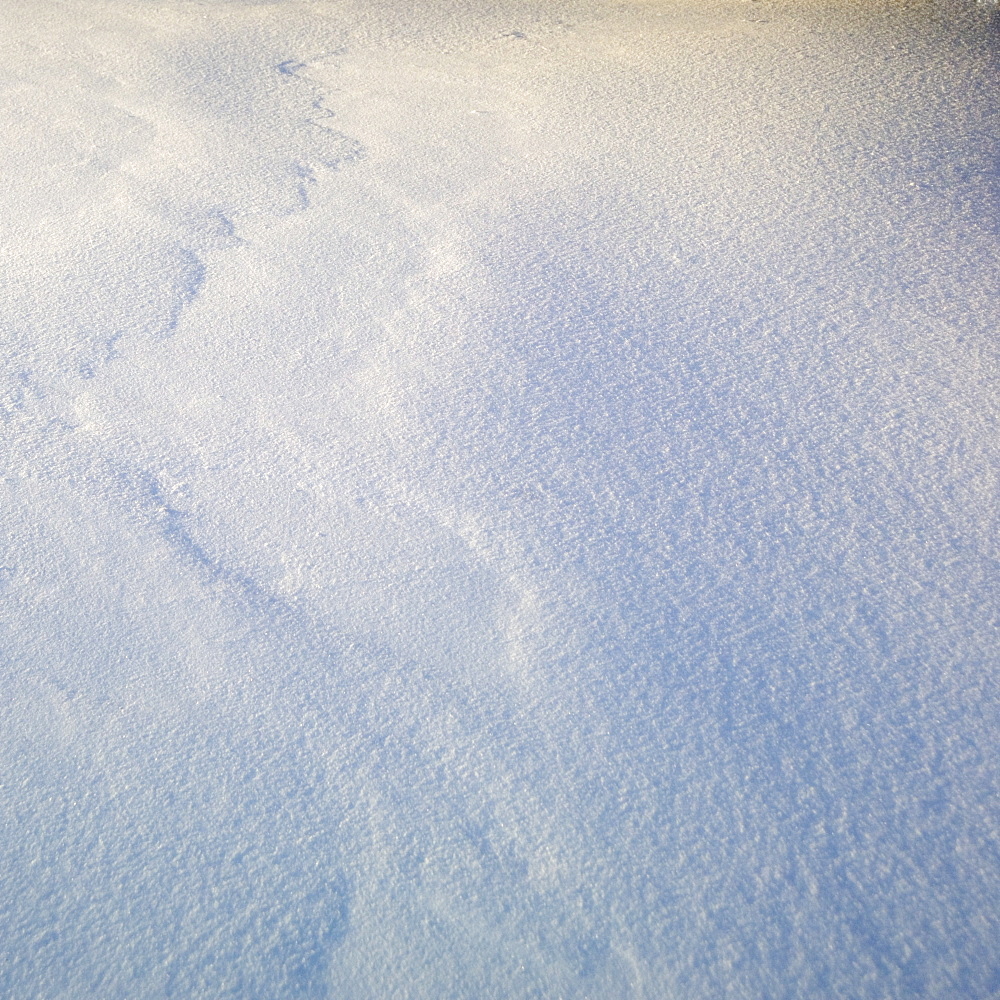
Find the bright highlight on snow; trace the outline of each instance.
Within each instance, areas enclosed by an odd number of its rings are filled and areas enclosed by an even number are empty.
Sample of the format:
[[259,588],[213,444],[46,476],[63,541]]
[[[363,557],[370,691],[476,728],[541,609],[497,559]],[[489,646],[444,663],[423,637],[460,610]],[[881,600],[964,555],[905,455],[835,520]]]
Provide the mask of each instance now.
[[1000,481],[1000,198],[996,8],[969,0],[428,0],[3,0],[0,37],[2,291],[0,393],[0,995],[17,1000],[392,1000],[990,999],[1000,992]]

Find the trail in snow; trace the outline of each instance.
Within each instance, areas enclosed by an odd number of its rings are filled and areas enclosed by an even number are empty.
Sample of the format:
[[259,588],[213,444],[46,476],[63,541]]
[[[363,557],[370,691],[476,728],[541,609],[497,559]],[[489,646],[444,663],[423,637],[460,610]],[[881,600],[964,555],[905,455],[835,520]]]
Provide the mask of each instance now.
[[996,910],[998,594],[996,13],[968,4],[597,2],[473,4],[9,1],[0,84],[5,127],[0,498],[1,812],[0,986],[9,997],[992,997],[1000,987]]

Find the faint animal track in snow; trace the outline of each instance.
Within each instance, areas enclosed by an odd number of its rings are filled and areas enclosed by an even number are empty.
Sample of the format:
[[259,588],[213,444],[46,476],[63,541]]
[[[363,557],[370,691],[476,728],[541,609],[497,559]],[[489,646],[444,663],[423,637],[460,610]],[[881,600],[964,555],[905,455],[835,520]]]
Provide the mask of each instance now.
[[33,371],[24,369],[7,376],[7,387],[0,398],[0,419],[8,423],[16,413],[23,411],[29,398],[42,398],[44,394]]
[[314,185],[318,182],[314,171],[306,165],[300,164],[296,164],[293,170],[294,175],[300,180],[297,189],[301,208],[304,210],[308,208],[310,204],[308,190],[308,185]]
[[182,249],[180,253],[181,265],[175,281],[175,292],[164,327],[159,334],[159,338],[167,338],[175,332],[184,310],[197,296],[205,283],[207,272],[205,265],[196,253],[188,249]]
[[367,151],[361,143],[342,132],[322,123],[336,117],[336,113],[325,106],[322,96],[313,101],[312,106],[319,114],[309,119],[311,124],[325,132],[329,137],[331,148],[322,159],[322,165],[331,170],[337,170],[342,166],[364,158]]
[[277,594],[244,570],[230,565],[212,552],[195,537],[188,525],[188,514],[174,505],[156,476],[142,469],[120,467],[111,471],[119,497],[156,531],[181,563],[197,573],[206,588],[231,601],[238,607],[252,629],[260,629],[268,636],[280,636],[284,648],[297,650],[297,655],[311,661],[331,662],[341,647],[342,639],[334,630],[293,600]]

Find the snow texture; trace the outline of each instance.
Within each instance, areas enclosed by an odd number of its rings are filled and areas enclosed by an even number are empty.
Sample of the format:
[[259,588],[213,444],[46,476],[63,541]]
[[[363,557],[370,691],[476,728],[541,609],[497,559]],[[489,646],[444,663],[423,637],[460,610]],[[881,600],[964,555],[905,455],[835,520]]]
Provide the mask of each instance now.
[[0,996],[14,1000],[550,999],[853,1000],[1000,997],[1000,501],[998,15],[995,4],[938,0],[3,0],[0,372],[0,763]]

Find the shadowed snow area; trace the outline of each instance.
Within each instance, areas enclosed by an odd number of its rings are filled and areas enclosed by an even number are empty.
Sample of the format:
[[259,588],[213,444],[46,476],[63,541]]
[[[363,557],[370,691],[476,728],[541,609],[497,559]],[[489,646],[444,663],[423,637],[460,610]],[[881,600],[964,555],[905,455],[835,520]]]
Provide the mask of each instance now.
[[998,63],[996,7],[949,0],[429,0],[3,0],[0,42],[0,296],[0,657],[0,995],[17,1000],[311,1000],[992,998],[1000,995],[1000,484]]

